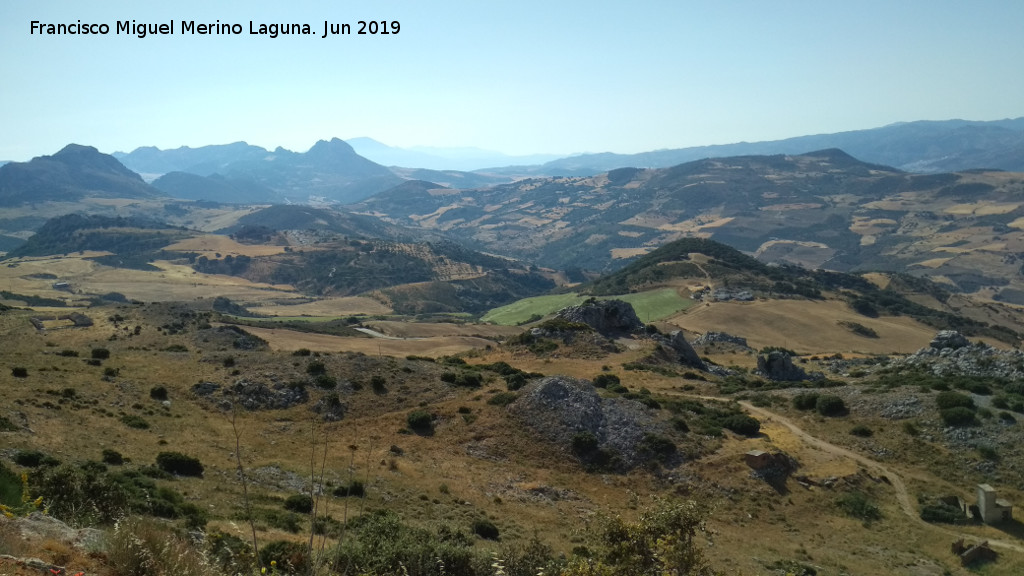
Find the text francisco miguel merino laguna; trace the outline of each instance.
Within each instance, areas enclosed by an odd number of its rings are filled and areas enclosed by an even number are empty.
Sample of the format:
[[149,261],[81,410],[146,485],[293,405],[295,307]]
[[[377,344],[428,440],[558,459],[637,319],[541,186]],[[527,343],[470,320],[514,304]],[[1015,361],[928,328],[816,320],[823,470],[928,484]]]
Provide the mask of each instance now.
[[[131,35],[140,38],[161,35],[175,35],[176,24],[173,20],[167,23],[139,23],[134,20],[116,21],[113,27],[105,23],[86,23],[79,20],[72,23],[49,23],[37,21],[30,21],[30,35],[108,35],[112,32],[117,35]],[[314,33],[311,25],[295,23],[257,23],[249,21],[248,34],[276,38],[280,35],[317,36],[324,38],[331,35],[345,35],[349,34],[370,35],[399,34],[401,24],[396,20],[365,21],[361,20],[353,24],[324,22],[322,34]],[[180,20],[178,28],[180,35],[240,35],[245,33],[245,28],[242,24],[232,23],[222,23],[218,20],[213,23]]]

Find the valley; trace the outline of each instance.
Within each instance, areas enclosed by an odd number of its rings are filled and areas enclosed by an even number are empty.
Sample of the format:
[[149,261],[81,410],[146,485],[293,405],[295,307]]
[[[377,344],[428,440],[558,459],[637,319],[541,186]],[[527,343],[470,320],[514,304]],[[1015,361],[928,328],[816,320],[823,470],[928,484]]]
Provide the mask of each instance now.
[[[446,188],[432,182],[395,181],[332,140],[302,159],[282,153],[275,169],[242,164],[231,170],[233,195],[248,177],[269,191],[250,204],[168,197],[94,149],[72,147],[30,167],[0,167],[0,234],[12,240],[0,265],[0,498],[8,515],[0,526],[0,573],[30,574],[26,559],[91,575],[123,572],[127,525],[152,554],[173,548],[176,555],[155,560],[167,574],[251,574],[264,567],[282,574],[627,574],[639,562],[703,574],[1015,574],[1024,569],[1021,521],[983,523],[956,506],[973,504],[978,484],[990,484],[1007,502],[1024,502],[1019,422],[1024,416],[1024,314],[1018,304],[1024,175],[987,170],[920,175],[862,162],[837,149],[793,155],[716,158],[663,168],[620,168],[594,175],[519,179],[482,188]],[[338,197],[287,205],[274,187],[297,187],[318,154],[333,159]],[[66,181],[59,198],[31,200],[13,189],[61,161],[107,188],[103,194]],[[994,558],[964,563],[949,548],[955,539],[990,545]],[[42,506],[61,525],[40,537]],[[200,182],[178,177],[176,185],[198,191]],[[363,169],[381,190],[352,176]],[[346,173],[339,157],[359,168]]]

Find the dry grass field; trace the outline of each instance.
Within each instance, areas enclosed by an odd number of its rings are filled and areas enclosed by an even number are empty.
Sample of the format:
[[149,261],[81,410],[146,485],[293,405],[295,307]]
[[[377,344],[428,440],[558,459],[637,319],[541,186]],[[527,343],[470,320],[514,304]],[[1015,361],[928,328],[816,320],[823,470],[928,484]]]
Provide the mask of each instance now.
[[[717,302],[696,306],[685,313],[666,319],[667,323],[698,333],[723,329],[732,334],[746,338],[751,347],[759,349],[765,346],[781,346],[807,354],[847,353],[854,352],[883,354],[896,352],[909,353],[927,345],[936,330],[906,317],[867,318],[852,311],[845,303],[836,301],[772,300],[749,302]],[[838,323],[842,321],[855,322],[877,331],[878,338],[870,338],[858,335]]]
[[[237,413],[237,432],[256,507],[279,510],[283,499],[309,485],[309,460],[327,450],[325,480],[336,486],[358,477],[366,482],[367,499],[348,499],[348,516],[389,508],[411,524],[467,526],[475,518],[488,517],[501,529],[501,544],[478,540],[474,547],[497,552],[537,536],[562,553],[587,542],[582,531],[602,513],[633,518],[657,494],[697,499],[710,509],[706,527],[698,536],[699,547],[727,574],[774,574],[772,562],[786,560],[817,567],[819,574],[1014,574],[1024,567],[1024,554],[1003,548],[998,562],[971,573],[959,567],[947,550],[953,534],[1004,541],[1012,537],[992,528],[955,528],[927,525],[903,513],[902,502],[918,493],[969,493],[969,483],[933,472],[943,455],[928,442],[900,434],[898,425],[857,409],[847,418],[831,419],[796,412],[785,403],[752,411],[763,423],[756,439],[732,435],[702,439],[710,453],[671,469],[638,469],[627,474],[587,473],[563,448],[538,438],[501,408],[486,401],[505,388],[499,377],[489,376],[480,389],[452,387],[436,379],[441,367],[429,362],[404,360],[410,354],[434,356],[473,349],[465,356],[470,365],[504,361],[524,370],[589,378],[608,370],[632,390],[647,389],[663,399],[718,394],[713,384],[620,368],[648,353],[645,341],[622,340],[622,352],[586,360],[556,352],[545,357],[459,334],[402,340],[333,338],[276,330],[246,329],[270,342],[271,352],[244,351],[207,343],[191,329],[174,336],[158,332],[148,321],[161,308],[132,306],[93,311],[94,327],[36,332],[23,311],[0,315],[4,364],[27,367],[28,378],[13,378],[9,370],[0,371],[1,413],[35,432],[0,432],[8,449],[38,449],[67,462],[98,458],[102,448],[118,450],[138,464],[151,463],[159,451],[176,450],[198,457],[206,467],[205,477],[177,479],[167,484],[203,506],[212,519],[208,527],[247,537],[247,524],[238,520],[244,501],[235,473],[235,440],[230,413],[195,397],[190,387],[201,380],[227,385],[240,378],[265,382],[301,379],[308,361],[289,352],[301,347],[323,351],[319,358],[331,373],[352,380],[384,375],[385,391],[343,391],[347,412],[340,422],[317,422],[306,404],[287,409]],[[803,487],[792,478],[776,485],[752,477],[741,456],[751,449],[784,451],[800,463],[799,473],[815,480],[843,478],[835,488]],[[879,508],[882,518],[866,524],[843,514],[835,502],[850,490],[864,492]],[[432,435],[401,434],[407,412],[421,405],[437,416]],[[880,446],[901,457],[881,459],[871,446],[848,434],[849,427],[862,420],[878,431]],[[408,334],[461,332],[474,326],[408,325]],[[261,521],[261,540],[305,538]],[[85,366],[83,359],[97,346],[112,352],[102,367]],[[139,415],[151,425],[146,431],[128,428],[119,420],[122,414]],[[328,497],[326,514],[339,519],[345,514],[345,498]],[[894,333],[913,335],[924,329],[885,318]],[[731,332],[777,344],[772,333],[729,328]],[[167,409],[148,395],[156,385],[168,389],[170,405]],[[747,312],[745,327],[777,318]],[[901,493],[893,480],[880,480],[887,473],[904,481],[909,491]],[[144,325],[139,336],[127,336],[120,326]],[[375,328],[397,334],[402,330],[393,323],[376,323]],[[75,399],[60,403],[60,390],[75,389]],[[1019,502],[1024,494],[1006,486],[1005,496]],[[840,319],[838,312],[822,309],[817,318]],[[767,306],[720,306],[710,308],[761,310]],[[127,317],[118,326],[106,318],[116,313]],[[79,358],[58,355],[63,350],[79,351]],[[167,351],[172,343],[186,351]],[[106,367],[117,372],[104,378]]]

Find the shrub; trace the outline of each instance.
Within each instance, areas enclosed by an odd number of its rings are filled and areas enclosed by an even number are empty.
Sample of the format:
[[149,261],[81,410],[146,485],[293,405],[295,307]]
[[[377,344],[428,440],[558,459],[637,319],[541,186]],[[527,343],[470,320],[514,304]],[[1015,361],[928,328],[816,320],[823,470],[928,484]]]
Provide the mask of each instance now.
[[228,368],[234,367],[236,364],[236,359],[232,356],[226,356],[222,361],[223,367]]
[[158,386],[151,388],[149,394],[152,399],[160,401],[166,401],[168,398],[168,392],[166,388],[162,386]]
[[12,376],[18,378],[27,378],[28,374],[27,368],[23,367],[12,367]]
[[375,375],[371,377],[371,387],[375,393],[382,394],[387,392],[386,384],[386,380],[383,376],[379,375]]
[[110,355],[110,351],[105,348],[95,348],[91,350],[91,358],[97,360],[102,360],[109,359]]
[[607,388],[613,385],[619,385],[621,381],[617,375],[613,374],[599,374],[593,378],[593,386],[600,388]]
[[333,376],[326,374],[319,374],[315,376],[313,384],[319,388],[327,390],[334,389],[337,385],[337,380]]
[[79,352],[75,350],[66,349],[59,352],[59,355],[63,357],[79,357]]
[[458,375],[454,372],[446,371],[441,374],[440,378],[442,382],[454,384]]
[[294,356],[303,357],[307,357],[311,355],[311,351],[306,348],[301,348],[296,350],[291,354]]
[[862,437],[871,437],[873,434],[873,430],[865,425],[856,425],[850,430],[850,434],[855,436]]
[[1001,456],[998,451],[994,446],[982,445],[977,448],[980,456],[984,459],[989,461],[996,462],[1001,461]]
[[654,459],[661,461],[666,461],[676,454],[677,448],[674,442],[664,436],[648,433],[644,437],[639,445],[640,452]]
[[506,386],[509,391],[516,391],[523,387],[528,382],[528,378],[526,374],[520,372],[503,376],[507,385]]
[[428,434],[433,432],[433,418],[431,414],[424,410],[415,410],[407,415],[407,423],[410,429],[421,434]]
[[156,458],[156,463],[159,468],[164,471],[175,475],[203,477],[204,468],[198,459],[178,452],[160,452]]
[[511,392],[500,392],[491,397],[487,402],[488,404],[498,406],[506,406],[512,403],[518,398],[518,394]]
[[734,414],[723,419],[721,423],[723,427],[743,436],[752,437],[758,435],[760,428],[760,424],[758,420],[746,414]]
[[973,410],[960,406],[956,407],[940,410],[940,415],[945,425],[957,427],[972,426],[978,425],[979,423]]
[[116,465],[121,465],[125,462],[122,454],[115,450],[109,449],[102,449],[102,463],[118,466]]
[[342,485],[335,488],[332,493],[336,496],[341,497],[346,497],[350,496],[355,497],[363,497],[365,494],[365,487],[363,482],[359,480],[353,480],[349,485]]
[[309,514],[313,509],[313,500],[311,496],[306,494],[296,494],[288,497],[284,503],[284,509],[301,514]]
[[920,514],[921,519],[927,522],[937,523],[958,524],[966,524],[967,520],[966,515],[957,507],[940,502],[923,505]]
[[34,468],[45,465],[50,466],[55,466],[59,464],[58,460],[38,450],[19,450],[14,454],[13,461],[17,464],[25,467]]
[[816,408],[819,413],[824,416],[839,416],[847,413],[847,409],[844,402],[840,397],[833,395],[822,395],[817,398]]
[[819,396],[819,393],[809,392],[801,393],[794,396],[792,402],[795,409],[802,410],[812,410],[816,409]]
[[481,375],[468,372],[464,372],[458,375],[454,383],[455,385],[460,386],[474,388],[480,387],[482,383]]
[[851,492],[840,497],[836,502],[837,506],[849,516],[862,520],[866,525],[881,518],[881,512],[879,508],[869,500],[867,496],[860,492]]
[[128,414],[121,417],[121,422],[130,428],[142,430],[150,428],[150,424],[143,418],[141,416]]
[[484,539],[496,541],[500,538],[499,530],[495,524],[488,519],[482,518],[474,521],[471,528],[473,533]]
[[273,561],[280,570],[287,574],[304,574],[309,571],[310,561],[307,547],[300,543],[281,540],[276,540],[260,547],[259,557],[260,563],[264,566],[270,566]]
[[578,455],[587,455],[597,450],[599,446],[598,438],[592,433],[588,431],[581,431],[574,435],[571,441],[572,451]]
[[936,403],[940,410],[958,407],[962,407],[967,408],[973,411],[976,407],[973,401],[969,396],[953,391],[947,391],[939,393],[936,397]]

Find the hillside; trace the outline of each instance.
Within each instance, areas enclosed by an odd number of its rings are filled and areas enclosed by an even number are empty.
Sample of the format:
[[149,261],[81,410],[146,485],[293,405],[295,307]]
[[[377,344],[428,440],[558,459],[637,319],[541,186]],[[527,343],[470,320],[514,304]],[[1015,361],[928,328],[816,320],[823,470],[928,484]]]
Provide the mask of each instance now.
[[[99,574],[114,573],[149,550],[175,550],[152,558],[149,570],[214,576],[251,565],[253,541],[280,573],[303,573],[310,533],[324,573],[402,571],[416,575],[492,575],[494,562],[508,575],[587,574],[588,562],[599,560],[624,575],[641,562],[659,558],[669,566],[690,566],[660,553],[677,527],[696,536],[677,545],[718,570],[757,574],[900,573],[910,565],[921,575],[1015,574],[1024,566],[1019,521],[988,525],[952,513],[940,498],[973,500],[975,484],[989,483],[1011,502],[1021,501],[1015,471],[1024,457],[1015,441],[1024,409],[1018,386],[991,373],[942,380],[912,367],[940,351],[903,358],[878,355],[862,361],[802,356],[799,366],[828,375],[824,381],[773,382],[746,370],[754,353],[722,342],[705,351],[714,361],[732,359],[729,376],[701,373],[674,364],[645,364],[658,342],[642,334],[619,337],[616,346],[594,352],[598,338],[579,325],[548,323],[533,342],[517,337],[475,337],[474,351],[456,357],[415,354],[432,326],[376,322],[376,329],[401,333],[370,353],[338,352],[345,336],[320,336],[312,350],[295,345],[296,332],[221,324],[212,298],[191,303],[105,305],[86,310],[92,326],[34,328],[31,309],[0,311],[0,332],[10,345],[0,351],[0,361],[13,369],[0,373],[0,431],[8,448],[0,458],[0,495],[15,518],[0,518],[5,554]],[[102,547],[75,546],[76,531],[13,537],[34,524],[25,516],[37,496],[52,516],[78,527],[95,527],[108,535]],[[943,351],[944,369],[967,362],[997,370],[1016,353],[971,346]],[[948,546],[957,538],[989,541],[997,557],[963,568]],[[177,530],[205,529],[203,542],[176,537]],[[620,554],[626,533],[637,546],[625,560]],[[20,473],[26,472],[29,501],[21,501]],[[629,459],[615,458],[619,446],[632,446]],[[202,550],[214,565],[197,568]],[[1,569],[19,570],[5,557]],[[972,418],[949,425],[962,412]]]
[[352,207],[399,224],[439,231],[494,252],[557,268],[581,267],[592,270],[613,270],[667,242],[688,236],[709,237],[754,255],[764,262],[780,262],[845,271],[904,271],[942,283],[954,290],[1015,302],[1024,287],[1016,255],[1024,246],[1024,236],[1019,225],[1024,212],[1019,198],[1024,190],[1024,176],[1015,173],[975,171],[949,174],[917,175],[859,161],[836,149],[793,156],[747,156],[698,161],[662,169],[623,168],[593,177],[530,179],[486,189],[451,191],[421,188],[384,192]]
[[160,195],[135,174],[111,156],[100,153],[93,147],[70,144],[52,156],[42,156],[27,162],[11,162],[0,166],[0,206],[10,207],[28,203],[57,202],[72,202],[90,197],[144,199]]

